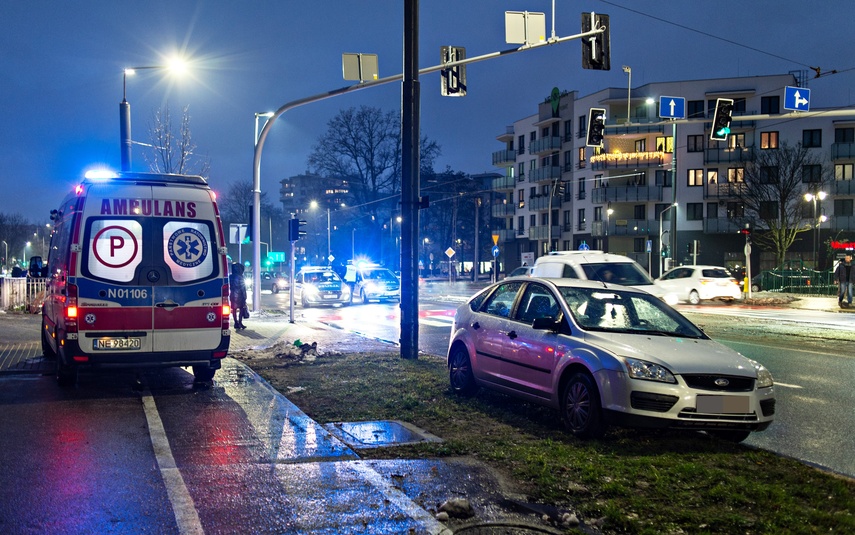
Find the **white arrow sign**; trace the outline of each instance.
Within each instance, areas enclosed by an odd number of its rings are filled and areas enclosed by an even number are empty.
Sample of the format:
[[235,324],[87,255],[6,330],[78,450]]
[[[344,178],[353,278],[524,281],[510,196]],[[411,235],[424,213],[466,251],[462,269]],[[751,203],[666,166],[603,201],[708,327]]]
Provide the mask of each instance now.
[[796,107],[800,107],[803,105],[807,105],[809,101],[801,96],[800,92],[796,91],[794,94]]

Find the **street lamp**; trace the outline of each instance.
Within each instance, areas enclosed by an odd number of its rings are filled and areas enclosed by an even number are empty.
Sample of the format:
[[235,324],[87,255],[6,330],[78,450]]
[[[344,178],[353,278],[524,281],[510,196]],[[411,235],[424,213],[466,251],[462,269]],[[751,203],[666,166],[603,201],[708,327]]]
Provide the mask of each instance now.
[[820,215],[817,210],[817,202],[823,200],[827,197],[827,193],[823,191],[819,191],[818,193],[806,193],[804,197],[807,202],[812,202],[812,216],[814,220],[814,235],[813,246],[814,270],[818,269],[818,254],[819,232],[821,223],[827,219],[824,215]]
[[166,69],[175,72],[183,72],[185,68],[185,62],[180,59],[176,58],[171,60],[168,65],[143,66],[127,68],[123,69],[123,99],[120,105],[120,138],[121,168],[122,172],[129,172],[131,169],[131,149],[132,145],[131,132],[131,122],[130,105],[126,97],[127,79],[128,75],[134,75],[138,70]]
[[4,255],[4,268],[8,268],[8,243],[4,240],[2,240],[3,243],[5,248]]
[[630,124],[630,106],[631,84],[631,71],[632,73],[631,67],[624,65],[622,68],[624,72],[628,74],[628,80],[627,103],[627,124]]
[[609,246],[608,240],[609,224],[610,216],[613,214],[614,210],[609,207],[606,211],[606,215],[605,238],[605,251],[608,252]]
[[[659,275],[661,276],[664,271],[663,243],[663,216],[669,209],[678,207],[676,202],[671,204],[660,212],[658,217],[659,221],[659,247],[660,267],[660,271]],[[670,253],[673,254],[673,247]]]
[[27,241],[24,246],[24,247],[22,251],[22,266],[25,270],[26,268],[26,249],[31,246],[31,242]]
[[[326,208],[327,218],[327,245],[328,247],[327,262],[331,263],[330,256],[331,258],[331,234],[330,215],[330,211],[329,207]],[[314,200],[310,202],[310,209],[316,209],[319,207],[319,203]]]

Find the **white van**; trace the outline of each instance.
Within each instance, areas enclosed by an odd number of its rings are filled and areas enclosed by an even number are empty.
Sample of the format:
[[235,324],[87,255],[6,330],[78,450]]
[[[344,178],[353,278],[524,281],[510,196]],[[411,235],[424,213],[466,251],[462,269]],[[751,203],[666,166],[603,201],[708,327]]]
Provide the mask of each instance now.
[[51,215],[54,226],[47,266],[48,277],[42,324],[42,345],[45,358],[56,359],[57,377],[61,385],[75,384],[79,369],[130,368],[192,366],[196,381],[210,381],[227,353],[230,341],[227,251],[215,196],[203,178],[195,176],[125,173],[106,179],[84,179]]
[[672,305],[677,302],[676,295],[666,291],[655,283],[639,264],[630,258],[625,256],[593,250],[577,250],[573,251],[555,251],[536,259],[531,275],[535,277],[550,278],[573,278],[598,281],[623,285],[641,289],[658,297]]

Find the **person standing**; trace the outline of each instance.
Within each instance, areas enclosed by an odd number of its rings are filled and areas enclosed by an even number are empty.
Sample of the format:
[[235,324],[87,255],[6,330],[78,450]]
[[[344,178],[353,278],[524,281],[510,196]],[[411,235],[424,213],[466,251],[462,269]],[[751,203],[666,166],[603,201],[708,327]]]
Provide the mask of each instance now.
[[246,328],[242,321],[243,317],[243,313],[246,308],[247,300],[247,295],[246,284],[243,277],[244,269],[242,264],[236,262],[232,264],[232,271],[229,277],[230,303],[234,319],[235,329],[238,330]]
[[834,279],[838,286],[838,303],[841,308],[846,308],[852,304],[853,296],[853,282],[855,282],[855,270],[852,265],[852,254],[847,252],[842,260],[838,264],[834,272]]

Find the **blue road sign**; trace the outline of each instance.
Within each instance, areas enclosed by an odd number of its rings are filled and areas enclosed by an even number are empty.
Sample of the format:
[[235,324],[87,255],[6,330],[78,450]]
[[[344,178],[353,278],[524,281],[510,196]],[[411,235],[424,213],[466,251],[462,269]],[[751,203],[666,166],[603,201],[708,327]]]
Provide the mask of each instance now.
[[785,90],[784,109],[795,111],[809,111],[810,107],[810,89],[798,87],[787,86]]
[[579,244],[578,250],[582,250],[585,251],[590,250],[590,246],[583,240],[580,245]]
[[496,245],[494,245],[491,250],[494,257],[498,257],[500,251],[498,246]]
[[683,97],[661,96],[659,104],[659,117],[661,118],[682,119],[686,117],[686,99]]

